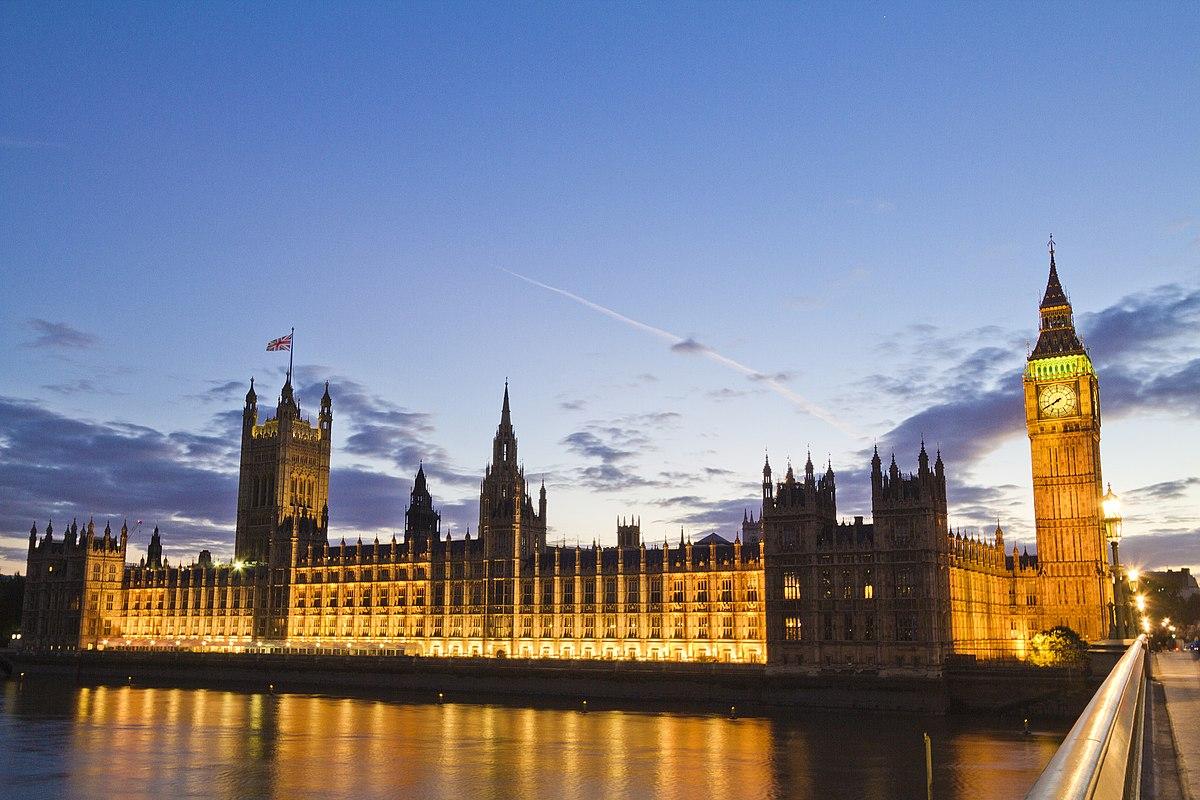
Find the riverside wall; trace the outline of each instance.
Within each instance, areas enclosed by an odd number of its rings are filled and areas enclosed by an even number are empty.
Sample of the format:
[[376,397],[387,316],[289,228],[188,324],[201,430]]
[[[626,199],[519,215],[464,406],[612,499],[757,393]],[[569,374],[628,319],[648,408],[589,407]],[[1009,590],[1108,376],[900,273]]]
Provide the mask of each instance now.
[[801,708],[839,708],[932,714],[981,712],[1069,719],[1081,711],[1102,679],[1081,671],[976,667],[952,669],[940,675],[884,676],[860,673],[804,673],[760,665],[580,660],[440,658],[397,656],[252,653],[140,652],[109,650],[66,653],[0,653],[0,678],[55,677],[80,683],[232,688],[261,691],[393,695],[424,701],[531,700],[572,706],[586,700],[594,706],[678,708],[773,714]]

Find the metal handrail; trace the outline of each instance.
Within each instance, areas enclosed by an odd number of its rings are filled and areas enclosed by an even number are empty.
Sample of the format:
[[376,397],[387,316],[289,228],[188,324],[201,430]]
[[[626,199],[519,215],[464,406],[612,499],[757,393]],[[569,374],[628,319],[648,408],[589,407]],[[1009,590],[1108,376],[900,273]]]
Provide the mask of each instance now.
[[1139,797],[1142,729],[1144,719],[1146,638],[1143,634],[1131,645],[1102,684],[1027,795],[1026,800],[1122,800]]

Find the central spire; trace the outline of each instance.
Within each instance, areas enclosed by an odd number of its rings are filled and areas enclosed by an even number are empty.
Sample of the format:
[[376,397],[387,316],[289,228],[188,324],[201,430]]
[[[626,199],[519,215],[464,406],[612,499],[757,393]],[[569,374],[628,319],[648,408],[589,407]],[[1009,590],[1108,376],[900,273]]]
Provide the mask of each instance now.
[[502,405],[501,419],[493,443],[493,466],[498,467],[502,464],[515,466],[517,444],[511,418],[508,384],[506,379]]
[[1064,292],[1056,269],[1054,241],[1052,234],[1048,243],[1050,259],[1050,271],[1046,290],[1040,308],[1044,310],[1066,306],[1069,308],[1069,302]]
[[1041,317],[1039,339],[1029,359],[1067,355],[1082,354],[1086,352],[1076,333],[1073,322],[1072,308],[1060,281],[1056,268],[1054,243],[1052,236],[1049,243],[1050,266],[1047,286],[1039,309]]
[[508,382],[506,378],[505,382],[500,425],[500,429],[511,429],[511,421],[510,406],[508,386]]

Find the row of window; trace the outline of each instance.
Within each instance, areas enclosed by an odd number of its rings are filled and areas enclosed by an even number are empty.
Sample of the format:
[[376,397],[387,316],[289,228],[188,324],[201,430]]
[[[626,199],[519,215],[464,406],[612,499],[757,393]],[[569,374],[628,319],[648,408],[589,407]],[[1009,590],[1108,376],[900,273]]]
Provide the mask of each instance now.
[[[524,615],[515,626],[512,616],[490,620],[489,636],[511,639],[518,630],[520,638],[533,638],[535,629],[541,638],[638,638],[658,639],[663,639],[664,627],[661,619],[655,618],[642,625],[637,618],[627,619],[623,631],[619,631],[619,619],[614,615],[607,615],[598,620],[594,617],[584,618],[577,626],[573,617],[558,618],[547,616],[536,617]],[[483,618],[477,615],[452,617],[447,621],[440,617],[431,618],[427,627],[425,618],[417,618],[407,625],[402,622],[379,626],[377,630],[380,636],[425,636],[427,628],[431,637],[461,637],[482,638],[484,630]],[[723,616],[714,627],[707,618],[699,618],[692,627],[691,637],[684,617],[677,617],[665,628],[673,639],[683,640],[691,638],[732,640],[738,638],[738,627],[733,616]],[[351,635],[349,624],[338,626],[331,620],[314,620],[302,626],[297,635],[316,636]],[[742,632],[742,638],[757,640],[760,635],[759,618],[753,616],[748,618]]]
[[[825,568],[819,571],[817,592],[820,599],[865,600],[873,600],[875,595],[875,578],[873,568],[864,568],[857,577],[852,569],[846,568],[841,569],[836,583],[833,569]],[[895,597],[900,598],[913,598],[916,594],[916,583],[913,569],[905,567],[895,570]],[[803,600],[803,588],[800,570],[784,570],[783,575],[783,600]]]
[[[865,615],[861,629],[856,626],[854,615],[849,613],[843,615],[841,629],[837,629],[835,623],[835,614],[827,612],[821,615],[821,640],[826,641],[840,640],[845,641],[876,641],[879,635],[878,625],[874,615]],[[896,640],[904,642],[916,641],[917,621],[915,615],[903,614],[896,618]],[[784,639],[788,641],[804,641],[802,618],[798,615],[785,615],[783,622]]]

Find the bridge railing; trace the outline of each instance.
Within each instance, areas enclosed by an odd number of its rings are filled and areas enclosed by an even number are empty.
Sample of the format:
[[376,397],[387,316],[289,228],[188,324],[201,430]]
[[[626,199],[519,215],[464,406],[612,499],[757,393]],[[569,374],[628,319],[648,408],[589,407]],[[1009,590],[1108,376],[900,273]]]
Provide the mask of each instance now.
[[1146,636],[1139,636],[1123,655],[1096,693],[1028,794],[1026,800],[1122,800],[1139,797],[1146,679]]

